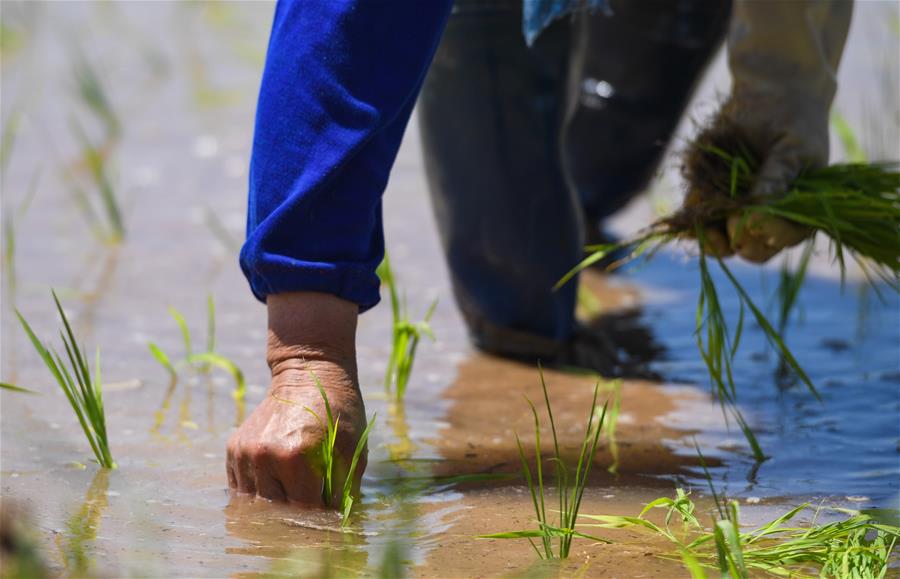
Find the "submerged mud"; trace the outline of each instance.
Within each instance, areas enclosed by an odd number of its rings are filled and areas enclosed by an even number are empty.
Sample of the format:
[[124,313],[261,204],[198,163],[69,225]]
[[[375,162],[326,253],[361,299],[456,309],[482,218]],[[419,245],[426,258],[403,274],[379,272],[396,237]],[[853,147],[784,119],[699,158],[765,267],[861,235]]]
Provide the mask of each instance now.
[[[242,234],[252,111],[272,6],[251,4],[84,4],[25,7],[22,18],[34,26],[18,54],[2,56],[4,120],[15,102],[29,102],[3,184],[4,208],[20,203],[36,170],[43,175],[29,210],[17,216],[15,289],[5,268],[2,319],[2,379],[40,391],[40,397],[0,392],[0,486],[4,504],[20,504],[33,525],[41,556],[52,572],[79,575],[219,576],[397,574],[399,566],[420,577],[568,574],[610,577],[686,576],[680,565],[654,557],[666,546],[627,532],[602,532],[614,545],[576,541],[571,560],[560,567],[539,563],[527,542],[478,540],[478,535],[534,526],[529,495],[520,476],[515,434],[524,440],[533,461],[533,420],[524,397],[542,406],[537,369],[473,352],[451,294],[428,206],[415,123],[411,125],[385,197],[386,240],[413,319],[440,298],[432,324],[438,340],[421,344],[404,405],[391,404],[381,385],[389,348],[390,308],[378,307],[359,320],[359,367],[368,410],[378,413],[360,507],[349,532],[341,532],[335,513],[299,509],[229,494],[223,464],[227,436],[265,394],[265,309],[253,300],[236,264],[235,247]],[[768,519],[774,510],[808,500],[849,507],[898,507],[900,316],[896,295],[866,293],[858,283],[817,276],[807,284],[787,340],[823,395],[819,402],[783,372],[756,329],[748,327],[736,368],[740,405],[771,459],[756,465],[738,429],[726,423],[710,392],[694,339],[697,265],[685,255],[669,253],[613,277],[586,275],[584,285],[595,299],[582,302],[582,312],[644,356],[656,379],[623,381],[615,443],[604,436],[582,509],[591,514],[637,514],[647,501],[688,488],[706,513],[710,503],[694,443],[705,454],[715,487],[741,500],[748,523]],[[79,210],[68,177],[79,172],[79,150],[67,117],[70,111],[91,118],[70,91],[71,67],[63,28],[88,37],[122,121],[122,134],[107,150],[123,209],[126,238],[115,248],[97,241]],[[49,288],[54,286],[88,350],[101,347],[110,443],[119,469],[99,471],[71,411],[11,314],[18,307],[45,340],[56,334]],[[182,310],[198,344],[205,341],[207,293],[216,297],[218,350],[240,365],[249,383],[246,403],[234,401],[230,375],[181,369],[175,382],[151,356],[146,343],[155,342],[176,361],[184,355],[180,334],[166,307]],[[577,454],[596,378],[549,370],[546,375],[564,455]],[[761,305],[769,306],[778,272],[735,265],[735,272]],[[173,30],[173,45],[155,46],[140,30]],[[646,222],[641,207],[622,217],[620,225],[630,230]],[[604,379],[601,402],[617,391]],[[545,413],[544,452],[550,451]],[[737,303],[724,294],[725,310]]]

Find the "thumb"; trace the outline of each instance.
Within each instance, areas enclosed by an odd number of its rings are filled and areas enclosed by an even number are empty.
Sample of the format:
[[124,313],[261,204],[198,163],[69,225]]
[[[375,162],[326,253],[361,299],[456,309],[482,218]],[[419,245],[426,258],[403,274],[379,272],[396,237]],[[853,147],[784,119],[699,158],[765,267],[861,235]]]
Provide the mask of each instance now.
[[785,193],[796,178],[808,163],[795,144],[784,140],[775,144],[768,153],[761,167],[751,191],[751,195],[763,197]]

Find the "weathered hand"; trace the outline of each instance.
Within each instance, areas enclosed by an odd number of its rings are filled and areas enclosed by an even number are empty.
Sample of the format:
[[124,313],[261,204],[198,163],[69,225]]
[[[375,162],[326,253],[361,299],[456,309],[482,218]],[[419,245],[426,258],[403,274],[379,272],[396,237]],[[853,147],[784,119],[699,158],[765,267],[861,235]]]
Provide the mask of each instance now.
[[[828,123],[830,107],[837,88],[836,73],[849,27],[853,3],[798,0],[790,2],[759,2],[752,0],[735,0],[728,40],[728,61],[732,76],[731,94],[712,125],[739,131],[741,139],[756,153],[760,164],[750,195],[766,198],[785,193],[794,179],[806,168],[822,166],[828,162]],[[782,249],[795,245],[810,235],[807,228],[770,215],[756,214],[748,216],[734,215],[705,233],[705,250],[722,257],[734,253],[754,262],[766,261]],[[689,192],[686,205],[696,201]]]
[[[301,293],[273,295],[268,298],[269,320],[268,361],[273,375],[268,395],[231,437],[228,443],[226,468],[230,487],[239,492],[256,494],[267,499],[317,505],[323,504],[323,464],[320,444],[325,435],[322,423],[306,409],[314,411],[322,421],[328,420],[324,401],[316,385],[316,378],[323,387],[338,427],[335,448],[336,457],[332,497],[338,498],[358,440],[366,425],[364,403],[357,384],[355,352],[356,305],[325,294]],[[357,488],[366,464],[366,453],[362,454],[356,473],[355,484]]]
[[[360,435],[366,427],[365,412],[362,397],[352,377],[342,368],[325,363],[297,361],[297,367],[278,371],[274,374],[268,395],[229,440],[227,449],[229,486],[241,492],[254,493],[267,499],[312,504],[323,504],[323,475],[320,445],[325,435],[322,425],[306,408],[316,413],[324,422],[327,418],[324,402],[311,373],[319,379],[328,397],[332,412],[338,423],[338,432],[335,444],[336,462],[332,497],[339,497],[346,471]],[[365,465],[365,454],[361,457],[356,476],[361,477]]]

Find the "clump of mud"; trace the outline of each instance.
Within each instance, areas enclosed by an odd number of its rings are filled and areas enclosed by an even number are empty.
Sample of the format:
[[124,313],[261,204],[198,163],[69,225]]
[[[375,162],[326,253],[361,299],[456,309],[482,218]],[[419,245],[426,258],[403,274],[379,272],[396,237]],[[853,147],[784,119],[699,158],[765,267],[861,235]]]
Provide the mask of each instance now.
[[[692,195],[696,195],[699,199],[729,196],[732,178],[732,167],[728,160],[723,158],[723,154],[743,159],[754,174],[761,155],[743,128],[726,116],[720,114],[689,143],[683,154],[682,174]],[[736,196],[746,195],[753,186],[752,182],[740,182]]]

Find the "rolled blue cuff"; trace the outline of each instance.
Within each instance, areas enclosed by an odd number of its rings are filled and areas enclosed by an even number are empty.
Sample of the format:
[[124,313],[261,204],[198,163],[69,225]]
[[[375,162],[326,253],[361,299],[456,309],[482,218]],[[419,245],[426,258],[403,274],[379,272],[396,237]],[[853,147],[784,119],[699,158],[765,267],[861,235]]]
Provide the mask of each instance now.
[[268,295],[300,291],[327,293],[358,304],[362,312],[374,307],[380,300],[380,282],[374,271],[378,264],[338,263],[321,263],[300,261],[275,254],[255,254],[252,246],[245,246],[241,253],[241,266],[255,296],[264,303]]

